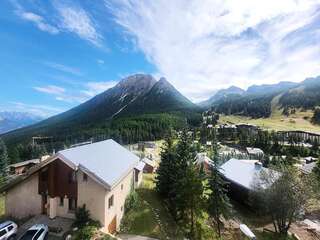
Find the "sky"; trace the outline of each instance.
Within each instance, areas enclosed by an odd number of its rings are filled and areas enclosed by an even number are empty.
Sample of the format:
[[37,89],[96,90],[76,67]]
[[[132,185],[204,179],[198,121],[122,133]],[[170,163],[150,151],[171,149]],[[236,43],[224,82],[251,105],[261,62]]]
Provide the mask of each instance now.
[[1,0],[0,5],[0,111],[23,111],[46,117],[65,111],[83,102],[113,86],[124,77],[137,73],[145,73],[152,74],[158,79],[163,76],[192,101],[198,102],[206,99],[219,89],[234,85],[244,88],[254,84],[276,83],[282,81],[301,81],[308,77],[320,76],[320,0],[171,0],[46,0]]

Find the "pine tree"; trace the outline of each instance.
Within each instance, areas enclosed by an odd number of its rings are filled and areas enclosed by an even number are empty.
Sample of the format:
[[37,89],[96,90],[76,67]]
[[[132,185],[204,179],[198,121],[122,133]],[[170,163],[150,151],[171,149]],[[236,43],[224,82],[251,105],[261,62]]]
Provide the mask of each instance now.
[[204,189],[200,172],[198,168],[195,163],[196,153],[192,145],[190,140],[187,135],[187,131],[183,131],[177,146],[177,156],[176,160],[178,164],[176,171],[176,183],[174,184],[174,188],[176,195],[173,200],[176,205],[177,219],[181,224],[181,226],[184,226],[188,236],[191,239],[197,239],[197,234],[196,227],[198,218],[201,216],[204,205],[204,199],[203,197]]
[[0,173],[1,177],[7,176],[6,175],[7,173],[8,159],[7,149],[5,144],[1,138],[0,139]]
[[220,172],[219,161],[217,153],[217,147],[215,138],[213,142],[213,147],[211,155],[213,162],[211,166],[210,176],[208,178],[208,187],[210,192],[208,199],[208,211],[212,218],[215,226],[218,233],[219,237],[221,236],[221,222],[220,217],[229,218],[231,210],[231,205],[229,199],[227,195],[227,184],[224,180]]
[[161,163],[160,161],[159,167],[157,171],[156,182],[156,189],[159,194],[162,198],[168,199],[169,198],[169,194],[172,190],[173,185],[175,180],[174,174],[175,170],[175,162],[176,154],[174,145],[171,136],[167,136],[166,139],[161,151]]

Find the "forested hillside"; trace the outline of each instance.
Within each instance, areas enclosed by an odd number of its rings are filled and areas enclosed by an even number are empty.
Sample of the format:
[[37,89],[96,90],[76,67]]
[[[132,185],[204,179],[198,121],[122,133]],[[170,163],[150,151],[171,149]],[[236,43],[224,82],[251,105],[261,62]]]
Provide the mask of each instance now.
[[228,95],[213,102],[210,107],[216,112],[228,115],[237,115],[246,116],[254,118],[262,118],[270,117],[272,110],[272,100],[276,98],[279,99],[277,108],[281,110],[284,114],[288,113],[290,109],[294,111],[297,109],[307,110],[314,109],[315,107],[320,105],[320,77],[315,78],[310,78],[300,83],[284,82],[272,85],[251,86],[245,93],[234,95]]
[[[181,129],[189,124],[198,124],[201,120],[201,114],[200,109],[177,91],[167,80],[163,79],[156,81],[151,75],[137,74],[121,80],[116,86],[102,93],[88,101],[66,112],[48,119],[32,126],[27,127],[5,134],[1,136],[5,141],[9,149],[9,153],[11,161],[18,161],[26,158],[28,154],[20,154],[27,152],[24,148],[30,148],[29,146],[33,137],[50,137],[43,142],[39,141],[37,143],[45,147],[46,151],[59,150],[69,145],[92,139],[96,141],[109,138],[112,138],[119,142],[124,144],[136,142],[142,140],[153,140],[163,138],[169,129]],[[29,157],[37,157],[38,151],[44,152],[44,149],[33,148],[35,153],[29,154]]]

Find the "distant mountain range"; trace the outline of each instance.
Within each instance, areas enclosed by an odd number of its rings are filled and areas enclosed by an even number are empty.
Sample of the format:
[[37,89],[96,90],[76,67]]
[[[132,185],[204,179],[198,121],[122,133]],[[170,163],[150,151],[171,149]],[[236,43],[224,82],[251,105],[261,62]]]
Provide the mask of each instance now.
[[[127,138],[131,134],[139,135],[134,127],[133,120],[129,118],[145,115],[151,116],[153,114],[167,114],[165,117],[176,115],[183,119],[186,115],[200,112],[200,108],[185,97],[178,91],[163,77],[157,82],[151,75],[141,74],[136,74],[123,79],[115,86],[96,96],[84,103],[66,112],[52,117],[31,126],[13,131],[2,136],[7,142],[15,142],[29,139],[33,136],[52,136],[59,139],[59,141],[68,141],[67,138],[88,138],[92,135],[103,133],[109,134],[115,138],[123,139],[122,133]],[[138,119],[134,119],[134,121],[140,121],[139,125],[145,125],[145,129],[141,129],[140,132],[154,128],[160,128],[171,121],[176,121],[171,118],[165,121],[159,122],[163,116],[148,118],[144,124]],[[129,126],[130,124],[130,130],[124,129]],[[158,133],[151,133],[156,136]]]
[[249,87],[246,91],[236,87],[233,87],[219,91],[213,96],[206,101],[198,104],[205,109],[211,108],[218,113],[242,115],[256,118],[265,117],[269,117],[271,113],[271,105],[273,100],[277,99],[278,108],[295,108],[312,109],[315,107],[320,105],[320,76],[315,78],[309,78],[300,83],[288,82],[282,82],[275,84],[254,85]]
[[29,113],[23,112],[15,112],[3,111],[5,112],[0,112],[0,134],[19,128],[33,124],[43,119],[43,118],[40,117]]
[[103,135],[105,137],[110,137],[125,143],[146,140],[163,138],[169,128],[183,128],[185,124],[196,123],[201,119],[201,111],[211,108],[218,113],[242,115],[256,118],[269,117],[271,113],[271,106],[275,101],[279,108],[300,108],[311,109],[320,104],[320,77],[307,79],[301,83],[283,82],[276,84],[253,86],[249,87],[247,91],[234,86],[219,91],[206,101],[196,105],[189,100],[178,91],[164,78],[157,81],[151,75],[141,74],[136,74],[123,79],[115,86],[70,110],[26,127],[22,127],[28,124],[36,122],[38,119],[18,125],[19,129],[0,135],[6,142],[14,146],[18,143],[30,141],[32,136],[48,136],[53,137],[60,147],[67,142],[71,143],[77,141],[86,140],[93,136]]

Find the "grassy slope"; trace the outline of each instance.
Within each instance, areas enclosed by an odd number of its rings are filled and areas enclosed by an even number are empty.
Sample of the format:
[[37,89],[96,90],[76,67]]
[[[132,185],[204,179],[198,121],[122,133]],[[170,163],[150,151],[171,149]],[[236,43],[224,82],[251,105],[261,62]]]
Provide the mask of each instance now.
[[125,227],[123,233],[139,235],[157,238],[160,239],[183,239],[180,234],[177,226],[159,198],[156,193],[154,189],[155,186],[154,181],[154,176],[150,174],[145,174],[143,181],[143,186],[137,190],[139,197],[139,204],[135,208],[130,210],[124,217]]
[[320,127],[315,125],[311,124],[309,120],[305,120],[304,117],[312,118],[313,112],[309,110],[305,112],[298,111],[294,114],[292,114],[288,117],[282,115],[282,110],[278,106],[278,101],[280,97],[279,95],[273,99],[271,106],[272,106],[272,113],[269,118],[265,118],[253,119],[249,117],[230,115],[220,115],[220,122],[223,123],[229,122],[230,123],[245,123],[254,124],[268,130],[302,130],[320,133]]

